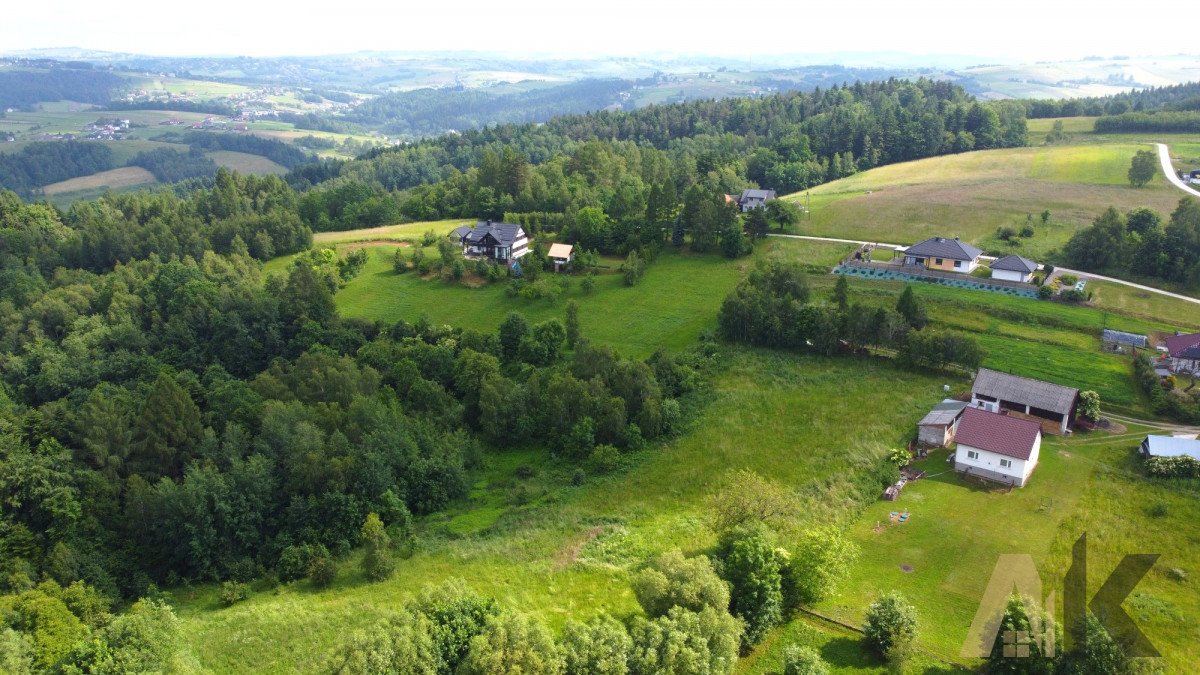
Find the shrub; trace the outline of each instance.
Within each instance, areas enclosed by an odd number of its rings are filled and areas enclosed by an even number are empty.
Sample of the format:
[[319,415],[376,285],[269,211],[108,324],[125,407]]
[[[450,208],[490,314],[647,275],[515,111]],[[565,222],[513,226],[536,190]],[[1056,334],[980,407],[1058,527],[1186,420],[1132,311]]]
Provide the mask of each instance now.
[[1035,234],[1035,230],[1032,225],[1026,224],[1020,229],[1019,236],[1023,238],[1032,238]]
[[428,247],[432,246],[438,242],[439,238],[436,232],[431,229],[422,234],[421,245],[423,247]]
[[840,529],[832,526],[810,530],[803,535],[789,558],[785,567],[786,587],[789,607],[802,603],[812,604],[827,599],[835,593],[839,585],[848,575],[860,552],[857,545],[845,537]]
[[621,267],[623,275],[624,282],[626,286],[634,286],[642,277],[645,270],[645,263],[636,250],[630,252]]
[[1003,241],[1010,241],[1016,237],[1018,233],[1013,227],[1005,226],[997,229],[996,234],[997,238]]
[[547,629],[531,617],[514,613],[489,617],[482,631],[471,640],[467,655],[459,669],[463,675],[494,675],[504,673],[536,673],[540,675],[559,675],[565,671],[565,661],[558,647]]
[[605,473],[611,471],[617,467],[620,461],[620,453],[618,449],[612,445],[608,444],[603,444],[595,447],[592,451],[588,459],[589,465],[599,473]]
[[390,550],[391,540],[378,514],[369,513],[361,529],[361,537],[366,547],[366,551],[362,563],[362,569],[367,578],[373,581],[381,581],[387,579],[393,574],[395,567],[395,562]]
[[594,273],[590,272],[582,279],[580,286],[581,290],[585,295],[589,295],[595,290],[596,281]]
[[783,666],[782,675],[828,675],[829,671],[828,664],[824,661],[816,650],[807,646],[790,646],[785,649],[783,655]]
[[408,260],[404,257],[404,248],[397,248],[393,255],[393,271],[397,273],[404,273],[408,271]]
[[409,607],[411,611],[424,615],[435,625],[432,634],[437,651],[444,666],[439,672],[455,673],[466,656],[472,639],[481,633],[489,619],[499,614],[499,609],[495,599],[482,597],[467,588],[460,579],[452,579],[439,586],[426,588]]
[[1080,398],[1078,406],[1078,412],[1083,418],[1094,422],[1100,420],[1101,410],[1101,403],[1099,393],[1089,390],[1080,393]]
[[1074,286],[1078,281],[1078,276],[1071,274],[1064,274],[1059,277],[1059,281],[1065,286]]
[[663,673],[703,673],[707,675],[729,675],[736,666],[742,624],[726,612],[709,607],[700,612],[691,612],[680,607],[674,607],[665,615],[651,620],[637,619],[630,631],[634,647],[630,661],[630,670],[637,675],[647,675]]
[[1157,502],[1148,508],[1147,512],[1150,517],[1157,518],[1165,517],[1168,513],[1168,508],[1166,504],[1161,502]]
[[703,556],[685,558],[680,550],[674,549],[659,556],[646,568],[635,574],[631,584],[635,595],[646,614],[652,618],[666,615],[674,606],[693,611],[699,611],[707,607],[723,612],[730,606],[730,591],[728,585],[717,574],[710,560]]
[[315,556],[329,556],[328,550],[322,544],[300,544],[287,546],[281,553],[276,569],[279,577],[282,581],[293,581],[305,577],[308,573],[310,562]]
[[567,674],[626,675],[628,668],[627,662],[634,646],[624,624],[604,613],[585,624],[568,620],[563,632],[562,647]]
[[245,583],[230,580],[223,583],[219,594],[220,601],[227,607],[249,598],[250,593],[249,586]]
[[864,627],[864,634],[867,644],[880,655],[886,657],[894,647],[910,644],[915,640],[917,632],[915,610],[900,593],[894,591],[880,597],[869,606]]
[[1037,294],[1039,299],[1046,300],[1050,299],[1053,295],[1053,290],[1048,286],[1043,285],[1038,287]]
[[322,552],[314,555],[310,560],[307,568],[308,577],[317,588],[325,588],[330,586],[336,579],[338,570],[337,565],[332,556],[326,552]]

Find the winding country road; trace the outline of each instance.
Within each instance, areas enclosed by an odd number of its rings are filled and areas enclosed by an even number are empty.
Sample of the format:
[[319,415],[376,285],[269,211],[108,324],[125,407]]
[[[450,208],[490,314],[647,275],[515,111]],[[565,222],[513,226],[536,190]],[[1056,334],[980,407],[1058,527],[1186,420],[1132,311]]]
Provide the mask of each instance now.
[[1170,158],[1168,145],[1161,143],[1155,143],[1159,156],[1163,173],[1169,181],[1178,188],[1194,196],[1200,197],[1200,192],[1186,184],[1179,176],[1174,168]]

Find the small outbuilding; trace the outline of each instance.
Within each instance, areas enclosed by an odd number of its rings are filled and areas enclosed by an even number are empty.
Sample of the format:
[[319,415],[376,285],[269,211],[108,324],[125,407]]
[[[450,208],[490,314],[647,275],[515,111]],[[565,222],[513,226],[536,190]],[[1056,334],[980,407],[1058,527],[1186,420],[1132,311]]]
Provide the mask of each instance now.
[[552,263],[556,272],[568,267],[573,260],[573,245],[558,243],[552,243],[548,253],[548,258]]
[[1038,263],[1017,255],[1008,255],[995,260],[990,266],[992,278],[1001,280],[1030,283],[1034,272],[1038,269]]
[[1126,348],[1147,348],[1149,344],[1147,336],[1109,329],[1102,330],[1102,343],[1106,350],[1118,350]]
[[918,424],[918,442],[924,445],[939,447],[944,447],[950,444],[954,439],[958,424],[968,403],[952,399],[946,399],[936,405]]
[[1074,420],[1080,394],[1077,389],[988,369],[980,368],[972,388],[971,407],[984,409],[992,412],[1013,411],[1051,422],[1058,433],[1065,434]]
[[1143,455],[1148,458],[1157,457],[1171,457],[1188,456],[1200,462],[1200,441],[1194,437],[1180,436],[1148,435],[1141,445],[1140,450]]
[[956,435],[957,444],[954,457],[955,471],[1018,487],[1024,486],[1038,463],[1042,438],[1041,425],[1036,421],[974,408],[967,408],[963,413]]

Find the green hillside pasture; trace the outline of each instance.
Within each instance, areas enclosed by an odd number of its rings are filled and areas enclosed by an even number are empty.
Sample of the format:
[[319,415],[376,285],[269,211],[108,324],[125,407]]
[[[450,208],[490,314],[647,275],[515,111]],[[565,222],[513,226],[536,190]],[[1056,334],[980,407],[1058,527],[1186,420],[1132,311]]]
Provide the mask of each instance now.
[[280,175],[286,173],[287,169],[281,165],[263,156],[248,153],[233,151],[213,151],[205,154],[217,164],[222,167],[245,174],[258,175]]
[[320,232],[314,234],[314,245],[327,245],[351,242],[417,241],[427,232],[431,230],[440,235],[447,235],[458,226],[471,224],[467,219],[449,219],[437,221],[425,221],[397,224],[378,227],[343,231]]
[[48,196],[55,196],[73,192],[128,188],[157,183],[154,175],[146,169],[139,167],[122,167],[86,176],[70,179],[45,186],[42,191]]
[[[951,471],[943,449],[917,465],[931,475],[908,485],[897,502],[880,502],[869,509],[850,530],[865,552],[844,591],[819,609],[854,624],[862,620],[864,609],[878,593],[898,589],[916,606],[921,628],[920,645],[946,658],[956,659],[999,554],[1026,553],[1033,557],[1044,582],[1043,592],[1057,588],[1059,621],[1062,607],[1061,579],[1070,562],[1070,547],[1083,532],[1088,534],[1089,598],[1125,553],[1163,553],[1161,560],[1124,605],[1164,656],[1168,672],[1186,672],[1200,657],[1200,634],[1194,622],[1181,620],[1200,611],[1200,592],[1194,584],[1170,581],[1164,572],[1172,566],[1194,571],[1200,563],[1200,541],[1177,534],[1191,529],[1200,516],[1200,505],[1187,494],[1142,478],[1134,464],[1133,449],[1145,432],[1133,430],[1122,436],[1082,434],[1070,439],[1051,437],[1044,441],[1038,466],[1028,486],[1008,492],[964,482]],[[907,511],[912,515],[906,524],[890,523],[890,511]],[[1156,518],[1147,514],[1150,507],[1162,503],[1167,514]]]
[[1169,151],[1174,165],[1176,169],[1181,171],[1185,170],[1189,171],[1200,169],[1200,142],[1186,143],[1188,142],[1171,142],[1169,145]]
[[1067,117],[1063,118],[1044,118],[1027,120],[1027,128],[1030,145],[1040,145],[1044,143],[1046,135],[1052,131],[1054,123],[1059,121],[1063,123],[1063,131],[1070,134],[1084,134],[1094,132],[1095,128],[1096,117]]
[[[230,608],[220,606],[215,586],[176,593],[186,643],[202,667],[217,672],[315,672],[335,644],[394,610],[424,586],[459,576],[482,592],[496,595],[505,606],[531,612],[558,630],[567,618],[586,619],[603,610],[623,617],[639,611],[628,585],[628,573],[648,557],[675,546],[693,554],[714,544],[706,503],[730,470],[746,468],[790,486],[820,485],[827,478],[835,481],[863,457],[876,457],[902,440],[912,422],[940,397],[942,379],[901,371],[878,359],[837,360],[733,349],[727,365],[703,395],[708,399],[702,416],[679,439],[628,458],[628,471],[592,479],[579,488],[567,486],[576,466],[553,460],[538,450],[490,454],[469,504],[425,523],[422,550],[400,564],[395,576],[385,583],[365,583],[355,557],[343,563],[339,581],[330,590],[316,591],[305,580],[260,593]],[[876,673],[881,668],[848,646],[840,633],[810,637],[838,660],[839,672]],[[479,532],[440,536],[441,526],[484,523]],[[831,498],[821,514],[849,518],[842,500]],[[535,478],[517,479],[512,470],[521,464],[538,467]],[[533,498],[523,506],[513,506],[517,490]]]
[[[1163,181],[1138,190],[1128,187],[1125,176],[1132,155],[1146,146],[1130,144],[1076,145],[984,151],[932,158],[877,168],[811,189],[812,211],[795,229],[796,233],[906,244],[934,236],[959,236],[985,249],[1003,253],[1014,252],[1040,260],[1064,244],[1077,229],[1088,224],[1109,205],[1126,210],[1146,205],[1166,214],[1173,210],[1181,194]],[[1020,227],[1032,213],[1038,231],[1031,239],[1021,239],[1019,248],[996,240],[995,233],[1000,226]],[[1044,210],[1052,211],[1051,225],[1041,226],[1038,216]],[[786,198],[802,205],[809,199],[806,193],[797,193]]]

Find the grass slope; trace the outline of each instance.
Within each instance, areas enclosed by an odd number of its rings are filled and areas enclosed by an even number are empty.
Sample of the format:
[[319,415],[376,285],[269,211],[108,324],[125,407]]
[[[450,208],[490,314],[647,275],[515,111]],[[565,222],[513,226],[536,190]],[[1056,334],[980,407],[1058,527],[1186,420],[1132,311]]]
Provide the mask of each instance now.
[[47,196],[53,196],[82,191],[127,188],[157,183],[153,174],[144,168],[138,167],[124,167],[66,180],[48,185],[42,189]]
[[270,174],[279,175],[286,173],[287,169],[281,165],[263,156],[248,153],[233,151],[213,151],[205,154],[220,166],[243,174],[262,175]]

